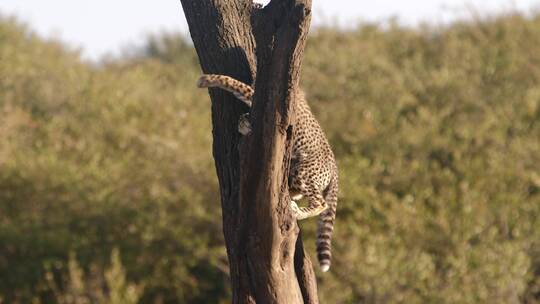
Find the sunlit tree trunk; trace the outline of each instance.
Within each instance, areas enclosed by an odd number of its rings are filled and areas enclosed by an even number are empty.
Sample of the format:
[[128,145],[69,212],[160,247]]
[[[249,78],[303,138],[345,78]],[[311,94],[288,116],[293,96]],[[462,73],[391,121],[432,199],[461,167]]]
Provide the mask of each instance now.
[[311,15],[311,0],[272,0],[263,10],[253,5],[251,0],[181,0],[195,47],[204,73],[229,75],[249,84],[255,83],[256,90],[251,116],[253,132],[242,139],[237,130],[238,117],[249,110],[232,95],[218,89],[211,89],[213,133],[213,153],[220,187],[223,219],[223,228],[229,261],[234,303],[318,303],[316,282],[311,262],[305,254],[296,221],[292,218],[288,208],[290,200],[287,187],[287,175],[289,167],[294,123],[294,90],[298,86],[300,67]]

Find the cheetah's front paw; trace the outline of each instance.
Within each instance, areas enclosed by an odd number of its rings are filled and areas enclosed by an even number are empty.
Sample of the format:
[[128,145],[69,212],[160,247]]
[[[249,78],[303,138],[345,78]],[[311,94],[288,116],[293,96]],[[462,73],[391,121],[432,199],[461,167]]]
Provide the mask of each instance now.
[[241,115],[238,123],[238,130],[243,136],[247,135],[252,132],[251,128],[251,125],[249,121],[249,113],[246,113]]

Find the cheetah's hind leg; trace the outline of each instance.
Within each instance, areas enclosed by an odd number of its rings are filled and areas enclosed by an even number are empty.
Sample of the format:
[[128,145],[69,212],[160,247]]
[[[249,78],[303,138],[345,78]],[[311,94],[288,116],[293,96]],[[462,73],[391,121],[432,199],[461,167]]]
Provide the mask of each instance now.
[[327,209],[328,206],[322,196],[316,194],[308,196],[309,204],[307,207],[299,207],[295,201],[291,201],[290,206],[291,211],[293,215],[297,220],[301,220],[319,215],[322,212]]
[[252,130],[251,125],[249,119],[249,113],[245,113],[240,116],[238,124],[238,132],[245,136],[251,133]]

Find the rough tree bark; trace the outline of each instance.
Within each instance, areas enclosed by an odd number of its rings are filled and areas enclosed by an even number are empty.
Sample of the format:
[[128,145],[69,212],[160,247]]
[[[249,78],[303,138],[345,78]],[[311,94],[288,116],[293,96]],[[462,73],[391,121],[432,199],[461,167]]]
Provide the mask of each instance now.
[[213,133],[214,138],[213,153],[220,186],[224,234],[229,261],[234,303],[318,303],[316,281],[311,263],[304,251],[297,224],[290,214],[287,181],[294,124],[294,91],[298,86],[301,61],[310,21],[311,9],[311,0],[273,0],[263,9],[256,8],[250,0],[181,0],[194,44],[204,73],[229,75],[251,85],[255,79],[255,93],[251,117],[253,132],[248,136],[242,139],[236,130],[239,115],[249,110],[230,94],[218,89],[211,89]]

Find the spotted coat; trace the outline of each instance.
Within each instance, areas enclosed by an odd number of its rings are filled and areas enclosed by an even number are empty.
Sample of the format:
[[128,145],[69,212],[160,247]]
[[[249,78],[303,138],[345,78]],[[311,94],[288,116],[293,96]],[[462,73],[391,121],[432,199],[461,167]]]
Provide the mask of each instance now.
[[[296,124],[294,130],[294,136],[293,151],[289,176],[289,189],[292,200],[290,206],[293,214],[298,220],[319,215],[317,238],[317,254],[322,271],[328,271],[331,263],[331,240],[336,214],[338,187],[338,170],[334,156],[329,143],[318,122],[313,115],[302,91],[298,90],[296,94]],[[202,75],[197,84],[199,88],[212,87],[219,87],[232,93],[239,99],[251,107],[254,90],[248,85],[228,76],[220,75]],[[246,136],[251,130],[248,113],[241,116],[239,123],[239,131]],[[305,207],[299,207],[296,202],[305,197],[309,204]]]

